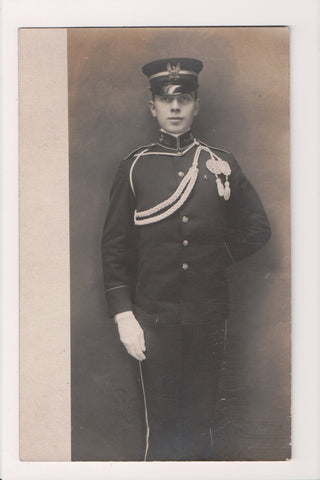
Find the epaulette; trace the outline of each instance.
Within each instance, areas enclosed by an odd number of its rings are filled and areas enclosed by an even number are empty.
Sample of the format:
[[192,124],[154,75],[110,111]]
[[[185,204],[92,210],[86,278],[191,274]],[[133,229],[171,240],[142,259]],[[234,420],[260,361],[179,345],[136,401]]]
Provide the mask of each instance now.
[[215,147],[216,146],[211,146],[207,144],[201,140],[199,140],[199,143],[204,145],[211,149],[220,151],[229,155],[230,155],[232,154],[228,151],[221,148]]
[[124,159],[125,160],[126,160],[133,155],[137,154],[142,150],[149,148],[150,148],[155,145],[157,144],[155,143],[151,143],[151,144],[143,146],[141,146],[129,153]]

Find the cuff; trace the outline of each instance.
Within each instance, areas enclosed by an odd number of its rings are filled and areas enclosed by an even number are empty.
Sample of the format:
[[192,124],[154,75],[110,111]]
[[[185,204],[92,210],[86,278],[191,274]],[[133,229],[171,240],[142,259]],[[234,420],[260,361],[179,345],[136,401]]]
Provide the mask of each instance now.
[[130,290],[129,286],[125,285],[120,285],[122,286],[117,286],[109,289],[105,292],[107,303],[109,316],[113,317],[119,313],[133,310],[133,306],[132,304]]

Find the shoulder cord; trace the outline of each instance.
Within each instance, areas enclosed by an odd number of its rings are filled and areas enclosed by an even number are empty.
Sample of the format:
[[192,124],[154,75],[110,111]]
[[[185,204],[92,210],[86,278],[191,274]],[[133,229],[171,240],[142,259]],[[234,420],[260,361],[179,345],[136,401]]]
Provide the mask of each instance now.
[[[196,182],[198,174],[198,161],[200,153],[202,149],[201,145],[198,144],[192,165],[174,193],[166,200],[148,210],[137,212],[135,209],[134,216],[134,221],[135,225],[145,225],[158,222],[170,216],[183,205],[189,196]],[[154,215],[161,210],[166,209],[164,208],[170,207],[165,211],[158,215]],[[150,217],[148,218],[142,218],[144,217]]]
[[144,211],[136,212],[136,218],[142,217],[146,217],[150,216],[167,207],[174,203],[180,196],[184,190],[188,187],[193,178],[197,176],[198,170],[197,166],[199,154],[200,152],[198,147],[195,153],[193,163],[189,170],[183,179],[174,193],[167,199],[154,207]]
[[[144,149],[139,153],[135,155],[136,157],[130,169],[130,174],[129,174],[131,189],[134,195],[135,195],[135,191],[133,181],[133,170],[135,165],[141,156],[148,155],[164,155],[168,157],[168,152],[150,152],[149,149],[152,146],[156,144],[151,144],[151,145]],[[194,145],[199,145],[199,143],[195,140],[190,146],[183,151],[183,154],[187,153]],[[174,156],[180,157],[179,153],[171,152],[170,151],[169,155]]]
[[[230,168],[228,163],[222,160],[207,147],[195,142],[198,146],[195,153],[192,165],[174,193],[169,198],[157,205],[147,210],[138,212],[135,209],[134,216],[134,221],[135,225],[145,225],[158,222],[168,217],[178,210],[183,205],[190,195],[197,180],[199,170],[198,165],[199,157],[202,150],[206,151],[210,156],[210,160],[214,166],[214,169],[210,171],[215,174],[216,178],[218,192],[220,196],[224,196],[226,200],[228,199],[225,190],[225,188],[229,187],[229,182],[226,182],[226,187],[223,186],[219,177],[218,174],[223,173],[227,176],[231,173]],[[133,189],[132,178],[132,170],[134,165],[137,161],[147,150],[143,150],[137,157],[131,168],[130,177],[131,186]],[[157,215],[158,211],[168,209]]]
[[135,159],[130,169],[129,176],[131,188],[134,195],[135,195],[135,193],[132,176],[133,172],[133,169],[136,163],[142,155],[146,153],[149,149],[149,147],[137,154]]

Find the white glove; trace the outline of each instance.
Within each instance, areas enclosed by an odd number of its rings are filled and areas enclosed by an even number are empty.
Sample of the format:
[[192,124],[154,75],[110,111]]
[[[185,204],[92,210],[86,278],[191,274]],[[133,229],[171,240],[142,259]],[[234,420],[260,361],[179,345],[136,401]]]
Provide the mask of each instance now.
[[126,311],[115,315],[115,322],[117,323],[120,339],[126,349],[128,353],[138,360],[141,361],[146,358],[143,352],[146,350],[144,337],[144,333],[138,322],[135,317],[132,311]]

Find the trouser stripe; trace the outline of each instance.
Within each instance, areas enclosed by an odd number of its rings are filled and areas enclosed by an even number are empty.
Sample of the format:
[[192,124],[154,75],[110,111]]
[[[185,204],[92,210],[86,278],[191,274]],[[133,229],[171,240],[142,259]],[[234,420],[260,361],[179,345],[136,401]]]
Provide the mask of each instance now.
[[146,426],[146,438],[145,442],[146,444],[145,448],[144,461],[146,461],[149,447],[149,437],[150,431],[148,418],[148,414],[146,398],[145,388],[142,370],[141,363],[141,361],[139,361],[139,365],[140,377],[143,395],[144,403],[145,418]]

